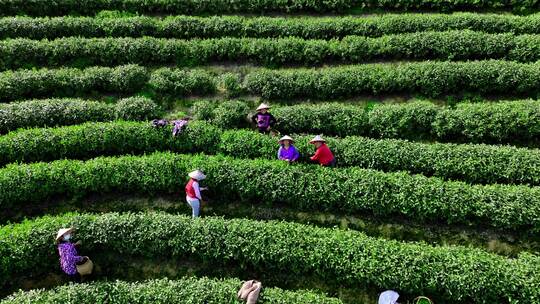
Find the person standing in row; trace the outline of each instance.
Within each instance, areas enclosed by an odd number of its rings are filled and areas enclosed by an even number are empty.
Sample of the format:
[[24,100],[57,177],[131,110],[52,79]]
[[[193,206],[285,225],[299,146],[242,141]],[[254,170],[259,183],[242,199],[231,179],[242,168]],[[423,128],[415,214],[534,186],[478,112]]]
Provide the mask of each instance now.
[[335,157],[327,145],[325,140],[318,134],[315,138],[310,141],[311,144],[315,145],[316,151],[314,155],[310,158],[312,162],[314,162],[326,167],[335,167],[336,163]]
[[262,103],[257,109],[257,113],[256,114],[252,116],[252,121],[256,124],[258,129],[260,133],[268,134],[274,125],[277,121],[274,116],[270,113],[268,111],[270,108],[270,106],[266,104]]
[[297,149],[293,146],[294,141],[291,137],[286,135],[282,137],[279,141],[280,147],[278,151],[278,159],[281,160],[286,161],[290,163],[296,162],[300,156],[300,155]]
[[200,188],[199,181],[205,180],[206,176],[200,170],[196,170],[188,174],[190,179],[185,188],[186,194],[186,200],[192,209],[192,217],[195,218],[199,216],[200,209],[202,198],[200,190],[206,190],[206,188]]

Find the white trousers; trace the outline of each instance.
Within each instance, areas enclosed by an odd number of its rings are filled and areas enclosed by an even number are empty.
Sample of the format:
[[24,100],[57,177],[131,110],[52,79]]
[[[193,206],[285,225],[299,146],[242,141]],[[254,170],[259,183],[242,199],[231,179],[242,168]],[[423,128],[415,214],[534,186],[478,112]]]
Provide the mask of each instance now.
[[199,216],[200,208],[200,203],[199,199],[194,199],[188,196],[186,196],[186,200],[189,205],[191,206],[192,210],[192,217],[195,218]]

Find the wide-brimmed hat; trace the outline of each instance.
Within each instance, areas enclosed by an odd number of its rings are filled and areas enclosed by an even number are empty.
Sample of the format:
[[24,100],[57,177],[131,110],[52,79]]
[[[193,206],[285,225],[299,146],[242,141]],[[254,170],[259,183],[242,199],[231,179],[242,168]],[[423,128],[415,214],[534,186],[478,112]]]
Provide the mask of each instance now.
[[63,228],[59,230],[56,237],[56,241],[58,241],[66,234],[73,231],[75,229],[72,227],[70,228]]
[[327,141],[323,139],[322,136],[318,135],[314,137],[310,142],[310,143],[321,142],[325,142]]
[[207,177],[203,174],[203,172],[199,170],[195,170],[188,174],[189,176],[190,177],[197,180],[203,180]]
[[264,103],[260,103],[262,104],[260,105],[259,106],[256,110],[258,111],[264,109],[268,109],[272,108],[268,105]]
[[399,294],[396,292],[392,290],[387,290],[380,294],[378,302],[378,304],[396,304],[399,297]]
[[293,138],[289,137],[291,136],[286,135],[284,136],[283,137],[279,139],[279,141],[280,145],[283,141],[288,140],[292,142],[294,142]]

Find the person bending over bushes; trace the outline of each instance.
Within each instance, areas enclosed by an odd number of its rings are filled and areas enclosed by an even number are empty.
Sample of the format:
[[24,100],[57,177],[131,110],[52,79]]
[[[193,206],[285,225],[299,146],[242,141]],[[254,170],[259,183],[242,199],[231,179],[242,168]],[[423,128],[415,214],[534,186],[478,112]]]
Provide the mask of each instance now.
[[274,116],[270,113],[268,111],[270,108],[270,106],[266,104],[262,103],[257,109],[256,108],[257,112],[256,114],[252,116],[252,121],[256,124],[258,129],[260,133],[267,134],[268,134],[277,121]]
[[330,167],[336,167],[336,162],[335,158],[333,154],[327,145],[325,140],[318,134],[315,138],[310,141],[311,144],[315,145],[316,151],[314,155],[310,158],[312,162],[317,163],[323,166]]
[[87,256],[79,256],[77,252],[76,246],[80,246],[81,243],[78,240],[75,244],[71,243],[71,239],[73,232],[74,228],[64,228],[59,230],[56,237],[56,241],[59,254],[60,258],[60,264],[62,269],[69,277],[70,281],[75,282],[81,282],[81,275],[90,273],[83,273],[81,274],[78,265],[84,265],[88,263],[92,264]]
[[296,162],[300,156],[300,155],[297,149],[293,146],[294,141],[292,138],[286,135],[282,137],[279,141],[280,147],[278,151],[278,159],[281,160],[286,161],[290,163]]
[[190,179],[185,188],[186,194],[186,200],[192,209],[192,217],[195,218],[199,216],[201,202],[202,200],[200,190],[205,190],[208,188],[200,188],[199,181],[205,180],[206,176],[200,170],[196,170],[188,174]]

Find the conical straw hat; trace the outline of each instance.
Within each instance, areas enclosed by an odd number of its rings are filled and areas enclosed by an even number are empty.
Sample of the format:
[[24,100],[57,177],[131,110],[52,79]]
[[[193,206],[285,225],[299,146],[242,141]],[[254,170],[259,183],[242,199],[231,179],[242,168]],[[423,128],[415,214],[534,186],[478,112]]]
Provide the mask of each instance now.
[[289,137],[291,136],[286,135],[284,136],[283,137],[279,139],[279,143],[281,143],[285,140],[290,140],[288,141],[294,142],[293,138]]
[[188,174],[189,176],[190,177],[197,180],[203,180],[207,177],[199,170],[195,170]]
[[264,103],[260,103],[262,104],[256,109],[258,111],[264,109],[268,109],[272,108],[268,105]]
[[59,241],[63,236],[69,232],[71,232],[75,229],[72,227],[70,228],[63,228],[59,230],[56,237],[56,241]]
[[321,142],[325,142],[327,141],[323,139],[322,136],[318,135],[314,137],[310,142],[310,143]]

